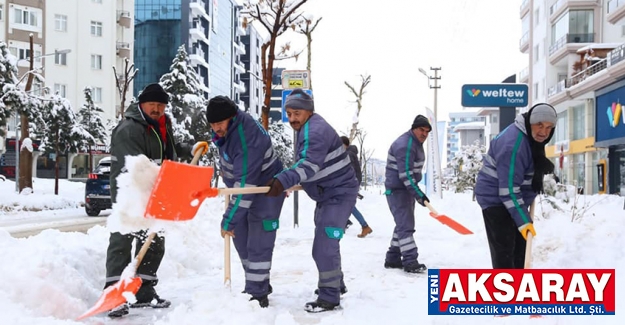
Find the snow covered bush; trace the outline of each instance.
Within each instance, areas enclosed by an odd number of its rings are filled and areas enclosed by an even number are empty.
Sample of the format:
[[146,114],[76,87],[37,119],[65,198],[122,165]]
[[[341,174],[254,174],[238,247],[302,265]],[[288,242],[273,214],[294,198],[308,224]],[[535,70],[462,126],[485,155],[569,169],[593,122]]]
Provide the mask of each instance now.
[[482,159],[486,152],[485,146],[480,144],[478,140],[472,145],[463,146],[459,152],[454,157],[451,162],[451,166],[454,171],[454,175],[451,180],[450,184],[452,189],[457,193],[463,192],[470,189],[473,189],[475,185],[477,175],[482,166]]

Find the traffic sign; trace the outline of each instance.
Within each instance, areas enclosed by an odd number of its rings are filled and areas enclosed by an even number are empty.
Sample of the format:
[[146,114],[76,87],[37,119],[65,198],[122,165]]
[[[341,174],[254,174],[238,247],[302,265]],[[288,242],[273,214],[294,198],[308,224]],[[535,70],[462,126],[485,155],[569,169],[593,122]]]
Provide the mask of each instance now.
[[[284,89],[286,90],[282,90],[282,100],[281,104],[282,114],[282,122],[287,123],[288,123],[288,118],[286,112],[285,101],[286,103],[286,97],[294,90],[290,89]],[[313,96],[312,91],[313,90],[305,89],[304,92],[305,92],[312,97]]]
[[294,88],[309,89],[310,87],[310,70],[283,70],[281,75],[282,85],[283,89],[296,89]]

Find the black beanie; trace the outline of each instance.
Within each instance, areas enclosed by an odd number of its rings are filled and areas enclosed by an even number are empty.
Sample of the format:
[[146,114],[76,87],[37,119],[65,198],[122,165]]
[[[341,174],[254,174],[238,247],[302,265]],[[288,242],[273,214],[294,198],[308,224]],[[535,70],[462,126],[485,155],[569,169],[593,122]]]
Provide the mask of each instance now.
[[138,96],[139,103],[150,102],[157,102],[161,103],[168,104],[169,100],[169,95],[164,90],[161,85],[157,83],[153,83],[146,86],[142,92]]
[[413,122],[411,129],[415,129],[421,127],[428,127],[430,130],[431,132],[432,128],[432,127],[429,121],[425,116],[421,115],[417,115]]
[[217,123],[225,120],[236,115],[238,110],[238,106],[230,99],[228,97],[219,95],[214,97],[209,100],[207,107],[206,113],[207,121],[210,123]]

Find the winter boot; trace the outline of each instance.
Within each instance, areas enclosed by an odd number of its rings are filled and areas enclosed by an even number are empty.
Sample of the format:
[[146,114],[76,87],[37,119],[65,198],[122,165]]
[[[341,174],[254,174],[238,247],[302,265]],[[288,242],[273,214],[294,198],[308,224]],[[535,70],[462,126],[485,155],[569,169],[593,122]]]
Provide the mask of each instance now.
[[[340,287],[340,291],[341,295],[344,295],[348,291],[346,287],[342,287],[341,289]],[[317,289],[319,288],[315,289],[314,294],[317,295],[319,294],[319,289]]]
[[129,306],[132,308],[145,308],[149,307],[154,308],[166,308],[170,307],[171,303],[169,300],[164,299],[160,298],[157,294],[154,294],[153,298],[150,300],[138,300],[134,303]]
[[362,228],[362,232],[356,236],[359,238],[363,238],[367,236],[368,234],[372,233],[372,229],[368,226],[366,226]]
[[123,305],[117,307],[113,309],[108,313],[108,317],[113,318],[118,318],[123,316],[129,314],[129,308],[127,304],[123,304]]
[[353,223],[348,219],[347,223],[345,227],[345,230],[347,230]]
[[387,269],[402,269],[403,267],[403,265],[401,261],[393,262],[385,261],[384,266]]
[[314,313],[329,311],[340,308],[340,304],[336,304],[325,301],[321,299],[317,299],[316,301],[306,303],[305,305],[305,309],[307,312]]
[[425,272],[426,269],[427,271],[427,267],[423,264],[418,263],[416,260],[410,263],[409,263],[403,267],[404,271],[408,273],[421,273]]
[[[268,294],[267,292],[268,296],[270,294],[272,294],[273,290],[272,291],[272,287],[270,283],[268,286]],[[244,289],[241,293],[245,294],[247,293]]]
[[261,308],[267,308],[269,305],[268,296],[266,295],[258,297],[251,297],[248,301],[257,300]]

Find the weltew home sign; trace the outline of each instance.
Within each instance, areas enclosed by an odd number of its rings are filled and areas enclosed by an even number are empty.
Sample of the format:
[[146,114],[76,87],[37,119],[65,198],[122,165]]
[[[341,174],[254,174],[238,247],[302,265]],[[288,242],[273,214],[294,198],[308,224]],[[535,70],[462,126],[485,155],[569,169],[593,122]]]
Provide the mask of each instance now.
[[462,106],[467,107],[523,107],[528,105],[528,86],[525,84],[519,84],[506,83],[502,84],[466,84],[462,86]]

